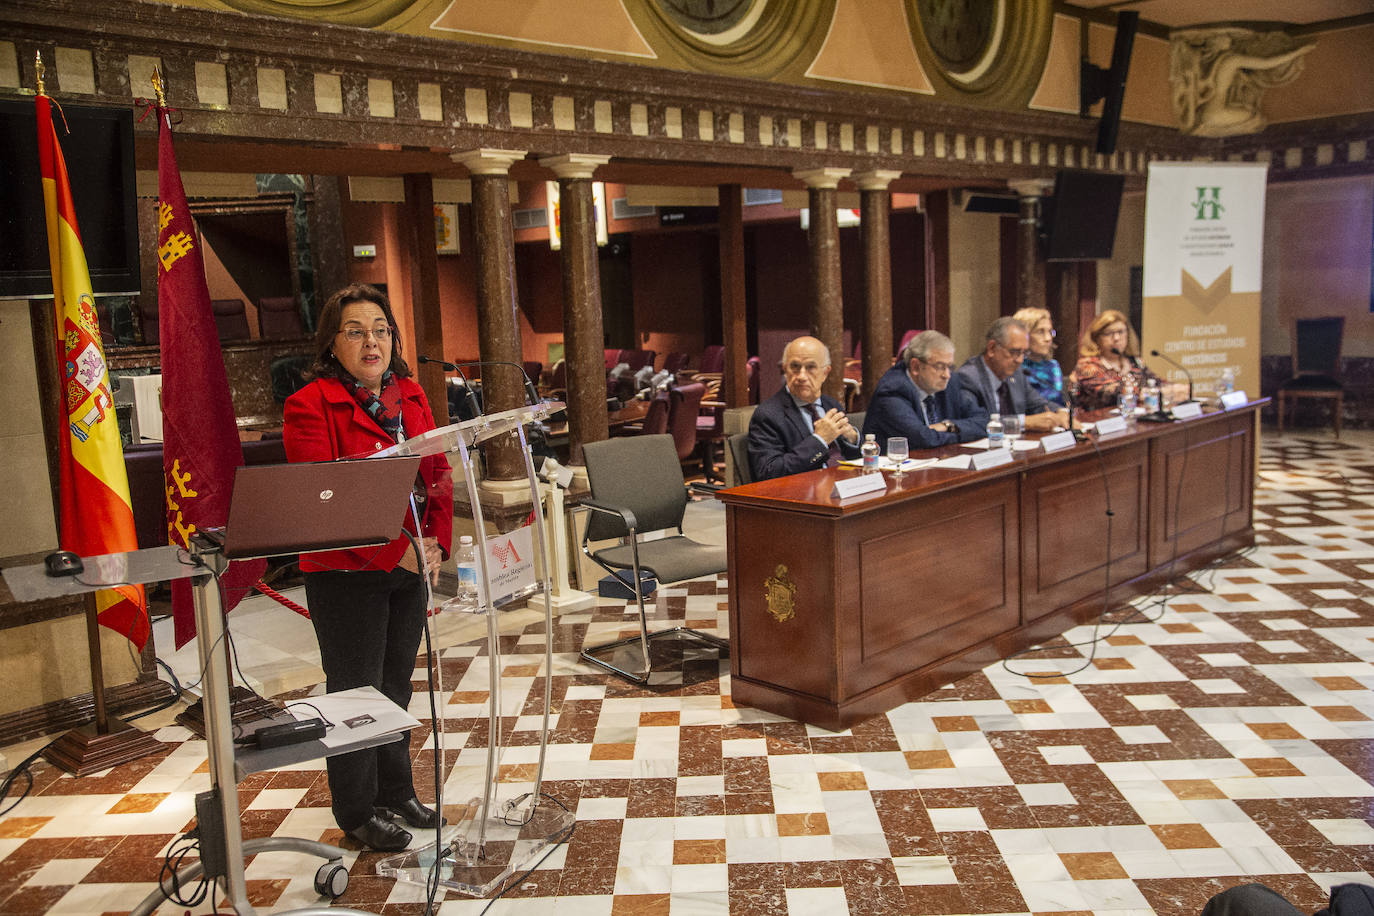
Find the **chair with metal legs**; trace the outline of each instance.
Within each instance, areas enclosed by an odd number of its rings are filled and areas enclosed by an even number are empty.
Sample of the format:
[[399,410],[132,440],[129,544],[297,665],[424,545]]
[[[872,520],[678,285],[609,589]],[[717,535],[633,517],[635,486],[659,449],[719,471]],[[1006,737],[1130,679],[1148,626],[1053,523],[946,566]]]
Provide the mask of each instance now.
[[[661,583],[673,583],[727,570],[726,548],[703,544],[681,535],[687,492],[673,436],[664,434],[611,439],[584,444],[584,455],[592,496],[580,504],[591,511],[582,542],[583,553],[634,591],[639,614],[639,635],[582,649],[581,658],[637,684],[647,684],[652,670],[649,641],[672,635],[694,639],[719,649],[722,656],[728,654],[727,640],[682,626],[649,632],[641,580],[641,570]],[[638,644],[643,668],[637,673],[602,656]],[[644,541],[643,534],[676,528],[678,534]],[[618,539],[612,546],[593,550],[590,543]]]

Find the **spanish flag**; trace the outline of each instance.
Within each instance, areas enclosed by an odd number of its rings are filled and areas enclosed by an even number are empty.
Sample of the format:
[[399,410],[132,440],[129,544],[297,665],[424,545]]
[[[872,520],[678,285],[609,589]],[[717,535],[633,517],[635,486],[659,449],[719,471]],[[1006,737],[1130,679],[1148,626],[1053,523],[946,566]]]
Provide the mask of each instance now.
[[[66,430],[60,436],[60,543],[62,548],[86,556],[134,551],[137,545],[125,466],[88,269],[78,227],[65,163],[52,118],[50,99],[41,93],[36,97],[38,142],[58,334],[57,359],[61,372]],[[151,630],[142,586],[120,586],[95,593],[99,623],[126,635],[141,651]]]

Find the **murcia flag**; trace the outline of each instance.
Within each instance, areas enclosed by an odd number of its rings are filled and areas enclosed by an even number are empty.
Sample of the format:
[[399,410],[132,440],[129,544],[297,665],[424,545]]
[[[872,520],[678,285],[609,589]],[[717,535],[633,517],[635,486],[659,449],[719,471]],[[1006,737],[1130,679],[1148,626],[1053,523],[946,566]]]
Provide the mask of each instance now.
[[[66,166],[53,123],[49,97],[40,93],[36,98],[38,142],[58,334],[57,357],[61,369],[65,432],[60,435],[60,547],[87,556],[134,551],[137,545],[126,472],[86,259],[80,238]],[[99,623],[126,635],[141,651],[151,631],[142,586],[120,586],[95,593]]]
[[[225,526],[235,470],[244,460],[208,290],[199,239],[189,211],[174,151],[167,111],[159,109],[158,300],[162,382],[164,480],[168,542],[185,547],[191,534],[200,528]],[[224,612],[231,610],[265,571],[265,560],[233,561],[221,579],[225,589]],[[176,648],[180,648],[196,634],[190,581],[182,578],[171,585]]]

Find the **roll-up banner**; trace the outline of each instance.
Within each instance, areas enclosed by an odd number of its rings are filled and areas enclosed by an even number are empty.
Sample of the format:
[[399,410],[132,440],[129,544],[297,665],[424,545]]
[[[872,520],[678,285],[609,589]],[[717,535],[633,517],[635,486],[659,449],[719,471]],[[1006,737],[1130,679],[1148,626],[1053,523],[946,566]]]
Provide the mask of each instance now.
[[1155,348],[1192,372],[1196,396],[1211,396],[1218,380],[1228,367],[1235,375],[1235,388],[1257,395],[1260,389],[1259,360],[1262,263],[1267,165],[1260,163],[1150,163],[1146,196],[1142,335],[1143,357],[1153,370],[1172,381],[1186,382],[1183,372],[1148,354]]

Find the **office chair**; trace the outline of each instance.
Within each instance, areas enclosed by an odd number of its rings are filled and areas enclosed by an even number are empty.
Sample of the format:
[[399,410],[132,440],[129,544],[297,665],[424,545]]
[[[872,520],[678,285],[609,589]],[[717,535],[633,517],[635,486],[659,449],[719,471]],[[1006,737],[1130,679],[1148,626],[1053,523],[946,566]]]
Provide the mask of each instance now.
[[748,433],[740,433],[729,436],[726,441],[728,457],[726,472],[727,486],[732,487],[754,482],[748,454]]
[[[592,496],[581,504],[591,512],[581,545],[584,554],[623,583],[625,570],[630,573],[639,614],[639,635],[584,648],[580,657],[638,685],[647,684],[652,672],[650,641],[672,635],[695,639],[728,654],[727,640],[682,626],[649,632],[641,580],[641,569],[661,583],[672,583],[724,571],[727,567],[726,548],[692,541],[680,532],[688,498],[673,436],[665,434],[610,439],[584,444],[584,455]],[[638,643],[643,669],[639,674],[597,656]],[[641,540],[642,534],[676,527],[678,534],[652,540]],[[613,546],[592,550],[589,542],[623,538]]]

